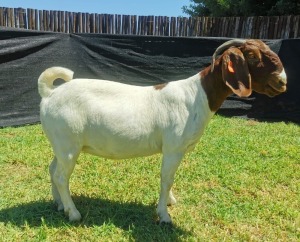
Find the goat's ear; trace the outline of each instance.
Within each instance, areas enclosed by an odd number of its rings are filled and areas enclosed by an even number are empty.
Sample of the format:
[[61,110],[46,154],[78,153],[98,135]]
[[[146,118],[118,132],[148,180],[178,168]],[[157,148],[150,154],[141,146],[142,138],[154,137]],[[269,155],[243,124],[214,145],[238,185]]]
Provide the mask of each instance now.
[[222,60],[222,75],[223,79],[228,87],[236,94],[241,97],[246,97],[250,96],[252,92],[251,83],[251,78],[246,60],[245,59],[242,52],[237,48],[230,48],[223,53]]

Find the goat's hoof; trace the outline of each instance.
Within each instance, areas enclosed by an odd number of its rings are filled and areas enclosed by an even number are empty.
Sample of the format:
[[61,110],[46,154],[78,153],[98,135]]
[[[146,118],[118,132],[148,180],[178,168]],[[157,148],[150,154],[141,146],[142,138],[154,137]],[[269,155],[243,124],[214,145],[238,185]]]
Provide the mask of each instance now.
[[170,197],[167,204],[169,206],[175,205],[177,202],[175,198],[174,197]]
[[63,211],[64,209],[64,207],[62,203],[58,203],[57,206],[57,210],[59,211]]
[[160,217],[159,221],[159,225],[162,226],[168,225],[172,225],[172,221],[170,216],[168,213],[166,216],[162,217]]
[[65,216],[69,217],[69,221],[72,222],[76,222],[81,220],[81,215],[78,210],[74,209],[76,210],[70,211],[72,210],[66,210],[64,211],[65,215]]
[[160,220],[158,224],[162,227],[171,227],[173,225],[172,222],[173,221],[164,221]]
[[81,215],[77,210],[71,213],[70,211],[69,216],[69,221],[72,222],[77,222],[81,220]]

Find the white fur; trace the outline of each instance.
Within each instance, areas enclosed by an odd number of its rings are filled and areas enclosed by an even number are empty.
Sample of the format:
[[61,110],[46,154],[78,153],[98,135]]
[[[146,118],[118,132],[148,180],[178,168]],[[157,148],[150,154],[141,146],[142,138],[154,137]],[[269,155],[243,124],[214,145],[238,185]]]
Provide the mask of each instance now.
[[[171,82],[158,91],[152,86],[145,87],[128,85],[104,80],[86,79],[72,79],[73,72],[67,69],[59,67],[52,67],[42,73],[38,81],[39,92],[42,97],[40,115],[43,128],[53,148],[55,157],[50,167],[53,197],[58,204],[59,209],[64,209],[70,220],[75,221],[81,218],[70,196],[69,187],[69,179],[75,165],[76,160],[81,151],[112,159],[120,159],[152,155],[158,153],[163,153],[161,173],[161,191],[157,211],[161,222],[172,222],[167,210],[167,203],[172,204],[176,202],[171,190],[175,173],[181,160],[186,152],[192,150],[196,144],[213,114],[210,110],[206,94],[202,88],[199,74],[183,80]],[[69,81],[55,88],[51,85],[56,78],[62,78]]]
[[284,84],[287,84],[287,78],[284,68],[280,74],[279,75],[280,80],[281,79]]

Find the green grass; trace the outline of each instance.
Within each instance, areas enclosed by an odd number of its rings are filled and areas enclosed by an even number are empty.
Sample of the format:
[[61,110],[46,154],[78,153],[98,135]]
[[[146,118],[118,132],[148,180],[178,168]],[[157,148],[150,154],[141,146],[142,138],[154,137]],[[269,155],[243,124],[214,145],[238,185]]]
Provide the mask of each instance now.
[[155,211],[158,198],[159,186],[160,156],[115,161],[82,154],[79,159],[71,180],[71,189],[74,202],[84,218],[80,223],[69,223],[63,213],[56,211],[51,199],[48,166],[52,156],[51,149],[39,125],[0,129],[0,241],[7,241],[300,241],[300,127],[294,124],[278,123],[267,123],[215,116],[212,120],[194,151],[186,155],[177,173],[173,191],[179,203],[168,210],[173,219],[173,226],[160,226],[156,224],[157,217]]

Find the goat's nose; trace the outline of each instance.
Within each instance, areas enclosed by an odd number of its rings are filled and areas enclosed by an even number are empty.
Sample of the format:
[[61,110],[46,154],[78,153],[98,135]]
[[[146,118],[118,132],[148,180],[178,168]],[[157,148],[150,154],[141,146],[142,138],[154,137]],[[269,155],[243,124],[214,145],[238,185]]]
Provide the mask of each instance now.
[[279,76],[279,84],[283,86],[287,84],[287,77],[284,69],[283,69]]

